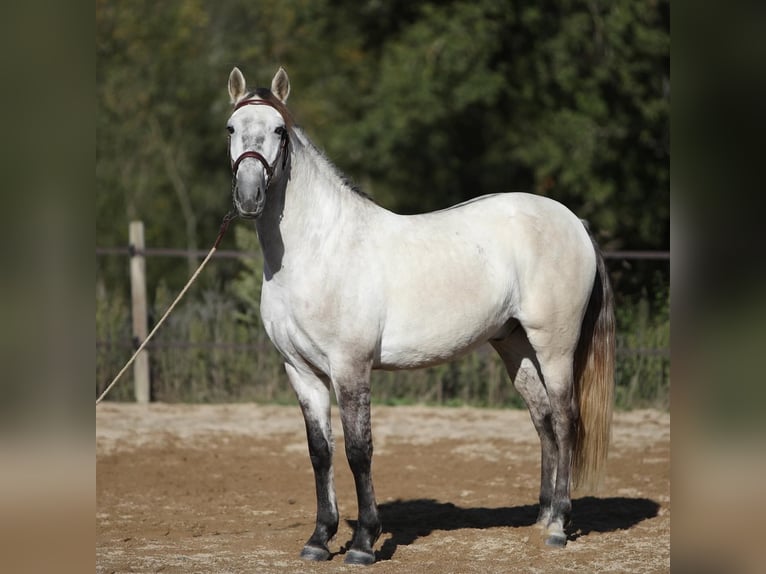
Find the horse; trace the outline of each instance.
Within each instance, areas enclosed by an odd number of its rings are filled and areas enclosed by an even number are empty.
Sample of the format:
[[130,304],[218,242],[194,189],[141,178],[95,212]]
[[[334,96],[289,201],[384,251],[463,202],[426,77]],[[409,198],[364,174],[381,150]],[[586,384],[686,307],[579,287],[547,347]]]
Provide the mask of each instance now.
[[339,516],[334,484],[331,391],[337,399],[345,442],[345,452],[355,483],[359,515],[344,562],[354,564],[373,564],[381,523],[373,487],[370,371],[420,368],[448,361],[487,342],[498,352],[515,386],[525,402],[541,442],[541,471],[538,521],[547,545],[565,547],[571,511],[570,483],[597,483],[603,473],[609,444],[614,380],[614,317],[612,292],[602,256],[585,223],[559,202],[523,192],[485,195],[440,211],[404,216],[385,209],[354,187],[295,124],[286,104],[291,88],[286,71],[280,67],[268,88],[248,89],[242,72],[235,67],[228,78],[228,92],[233,109],[227,123],[232,174],[232,198],[238,216],[253,220],[264,258],[260,311],[267,334],[284,359],[284,367],[302,412],[316,487],[316,527],[299,554],[306,560],[323,561],[333,557],[327,546],[338,530]]

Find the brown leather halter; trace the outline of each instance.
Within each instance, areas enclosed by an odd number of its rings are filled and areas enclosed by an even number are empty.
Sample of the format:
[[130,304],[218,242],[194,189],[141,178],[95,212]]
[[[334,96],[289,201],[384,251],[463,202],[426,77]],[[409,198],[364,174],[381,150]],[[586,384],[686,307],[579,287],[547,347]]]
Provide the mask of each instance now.
[[[235,180],[240,164],[244,159],[251,158],[258,160],[264,168],[267,175],[265,187],[268,188],[274,173],[275,168],[280,158],[282,159],[282,169],[284,170],[288,159],[287,148],[289,144],[289,135],[288,128],[285,126],[282,131],[280,144],[278,152],[273,164],[269,164],[265,157],[259,152],[252,150],[245,151],[235,160],[231,164],[234,181]],[[271,107],[282,115],[279,109],[269,101],[261,99],[247,99],[237,103],[234,108],[234,112],[243,107],[249,105],[262,105]],[[230,148],[230,137],[229,135],[229,150]]]

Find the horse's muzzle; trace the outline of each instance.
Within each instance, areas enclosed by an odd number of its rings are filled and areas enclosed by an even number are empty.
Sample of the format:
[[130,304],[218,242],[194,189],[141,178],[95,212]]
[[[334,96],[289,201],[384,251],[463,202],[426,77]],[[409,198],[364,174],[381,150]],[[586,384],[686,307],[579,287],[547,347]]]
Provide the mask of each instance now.
[[240,217],[244,218],[253,219],[259,217],[263,210],[265,203],[265,193],[262,187],[258,186],[254,193],[242,194],[238,185],[234,191],[234,205]]

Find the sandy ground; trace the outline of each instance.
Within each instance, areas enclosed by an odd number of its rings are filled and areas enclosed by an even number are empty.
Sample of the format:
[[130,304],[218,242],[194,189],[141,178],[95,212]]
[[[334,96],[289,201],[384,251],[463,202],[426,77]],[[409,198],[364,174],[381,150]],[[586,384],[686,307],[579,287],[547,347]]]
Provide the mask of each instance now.
[[[373,406],[374,480],[384,528],[376,547],[378,560],[371,572],[461,573],[466,572],[669,572],[670,557],[670,435],[668,414],[650,410],[616,414],[608,473],[603,489],[596,495],[573,494],[573,526],[565,549],[547,548],[535,523],[539,482],[539,443],[526,411]],[[104,403],[97,408],[97,465],[96,572],[230,573],[357,572],[364,567],[344,565],[342,554],[325,563],[306,563],[297,556],[313,529],[315,506],[314,484],[299,408],[246,405],[141,405]],[[335,408],[336,481],[342,525],[330,548],[340,554],[350,540],[356,507],[352,477],[343,453],[340,425]]]

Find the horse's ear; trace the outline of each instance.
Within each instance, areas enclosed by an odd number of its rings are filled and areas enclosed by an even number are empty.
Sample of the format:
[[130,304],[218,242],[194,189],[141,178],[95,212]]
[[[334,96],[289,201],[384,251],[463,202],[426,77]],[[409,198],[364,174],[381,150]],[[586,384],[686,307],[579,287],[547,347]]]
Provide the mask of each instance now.
[[284,68],[280,67],[272,80],[271,91],[282,103],[286,103],[288,97],[290,92],[290,84],[288,76]]
[[230,74],[228,82],[228,91],[232,105],[240,99],[246,94],[246,82],[244,77],[240,70],[236,67],[234,67]]

